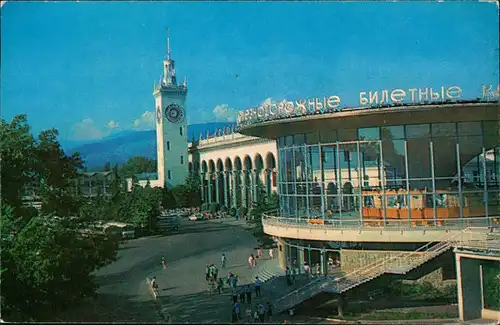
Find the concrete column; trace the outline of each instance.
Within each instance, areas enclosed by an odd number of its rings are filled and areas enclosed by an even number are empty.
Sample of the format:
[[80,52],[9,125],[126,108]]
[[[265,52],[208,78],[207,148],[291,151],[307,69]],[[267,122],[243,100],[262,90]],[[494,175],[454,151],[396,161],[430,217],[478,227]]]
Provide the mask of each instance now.
[[288,248],[285,244],[284,240],[280,238],[278,240],[278,260],[279,264],[282,269],[285,269],[287,265],[288,249]]
[[241,173],[240,178],[241,176],[241,184],[242,202],[242,206],[246,206],[248,208],[247,204],[246,203],[246,186],[247,188],[246,175],[247,171],[246,170],[242,170]]
[[482,284],[480,272],[480,260],[476,259],[468,258],[455,254],[456,264],[457,282],[459,317],[460,321],[466,321],[481,318],[482,314]]
[[215,201],[220,204],[220,188],[219,184],[220,172],[216,171],[218,172],[215,172],[215,193],[216,199]]
[[258,177],[259,175],[256,170],[252,170],[251,173],[252,191],[252,198],[253,202],[256,202],[257,200],[257,191]]
[[232,203],[233,207],[237,208],[237,178],[238,176],[236,171],[232,171],[231,173],[232,187]]
[[212,189],[211,185],[212,179],[212,173],[209,172],[208,175],[208,183],[207,187],[208,195],[208,202],[209,204],[212,203],[212,192],[211,187]]
[[223,173],[223,182],[224,204],[227,208],[228,206],[228,189],[229,191],[228,184],[228,173],[229,172],[225,171]]
[[298,248],[297,251],[297,265],[299,272],[299,274],[303,273],[304,267],[304,249],[302,248]]
[[201,187],[200,185],[201,189],[200,193],[201,195],[202,201],[205,202],[204,189],[204,173],[200,173],[200,179]]
[[326,275],[327,266],[327,262],[326,264],[325,261],[326,253],[323,248],[320,253],[320,267],[321,273],[322,275]]

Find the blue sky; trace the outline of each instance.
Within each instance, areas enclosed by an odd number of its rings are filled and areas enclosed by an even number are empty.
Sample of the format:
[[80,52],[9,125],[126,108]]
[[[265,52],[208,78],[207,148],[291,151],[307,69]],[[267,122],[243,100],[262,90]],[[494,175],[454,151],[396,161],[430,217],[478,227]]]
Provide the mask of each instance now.
[[96,139],[121,130],[154,128],[153,80],[159,80],[166,51],[165,28],[169,27],[178,80],[188,77],[188,121],[192,123],[231,120],[236,111],[257,106],[265,100],[297,99],[336,94],[341,96],[343,104],[356,107],[359,103],[359,92],[368,90],[459,85],[464,89],[464,97],[475,98],[480,94],[482,84],[498,84],[498,10],[496,4],[476,2],[386,2],[306,2],[232,2],[123,2],[8,2],[1,10],[1,96],[2,118],[9,120],[17,114],[26,112],[34,133],[50,127],[59,128],[62,141]]

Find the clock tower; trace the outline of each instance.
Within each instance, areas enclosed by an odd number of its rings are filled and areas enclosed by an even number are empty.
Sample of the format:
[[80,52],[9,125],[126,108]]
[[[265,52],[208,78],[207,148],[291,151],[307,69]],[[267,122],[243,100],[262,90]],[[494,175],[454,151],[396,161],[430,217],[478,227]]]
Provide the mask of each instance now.
[[172,187],[179,184],[183,184],[188,174],[188,145],[187,132],[186,109],[185,103],[187,92],[187,81],[185,77],[183,84],[177,84],[175,69],[175,61],[171,58],[170,39],[167,29],[167,53],[166,57],[163,61],[163,74],[158,83],[155,80],[153,95],[155,100],[156,122],[157,146],[157,163],[158,181],[168,188]]

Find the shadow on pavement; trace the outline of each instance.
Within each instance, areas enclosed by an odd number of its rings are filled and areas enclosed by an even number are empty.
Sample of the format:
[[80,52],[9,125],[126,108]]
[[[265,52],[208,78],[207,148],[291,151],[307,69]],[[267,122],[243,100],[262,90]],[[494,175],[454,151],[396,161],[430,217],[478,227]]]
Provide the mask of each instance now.
[[109,294],[99,294],[97,298],[80,306],[64,312],[56,316],[50,321],[65,322],[158,322],[162,320],[162,316],[159,313],[159,309],[154,300],[151,299],[141,300],[134,296],[129,296]]

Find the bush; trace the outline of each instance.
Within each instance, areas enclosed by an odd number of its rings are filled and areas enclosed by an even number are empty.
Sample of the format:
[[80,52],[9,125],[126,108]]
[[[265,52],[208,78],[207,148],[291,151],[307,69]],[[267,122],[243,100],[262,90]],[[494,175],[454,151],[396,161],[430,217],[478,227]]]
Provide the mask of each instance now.
[[219,209],[219,204],[215,202],[212,202],[209,207],[210,214],[211,213],[216,213]]
[[235,217],[236,217],[236,208],[233,207],[229,209],[229,212],[230,216]]
[[206,212],[207,210],[208,212],[209,204],[205,202],[205,204],[204,202],[201,206],[201,212]]
[[228,212],[228,208],[224,205],[223,204],[220,208],[220,211],[223,212],[227,213]]
[[246,215],[248,211],[247,207],[246,207],[243,206],[239,208],[238,213],[239,216],[242,217]]

